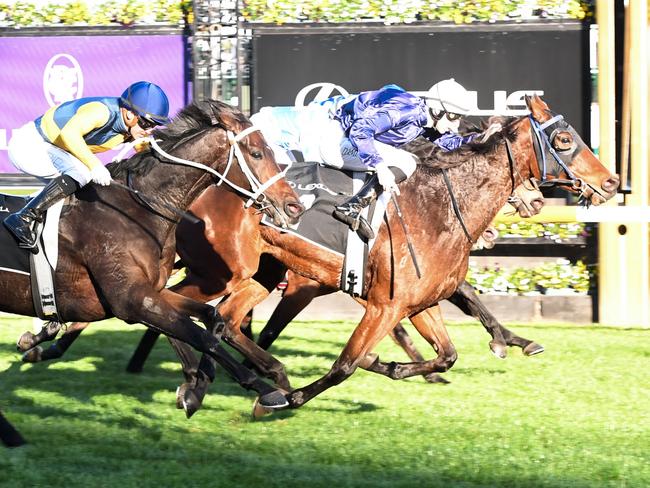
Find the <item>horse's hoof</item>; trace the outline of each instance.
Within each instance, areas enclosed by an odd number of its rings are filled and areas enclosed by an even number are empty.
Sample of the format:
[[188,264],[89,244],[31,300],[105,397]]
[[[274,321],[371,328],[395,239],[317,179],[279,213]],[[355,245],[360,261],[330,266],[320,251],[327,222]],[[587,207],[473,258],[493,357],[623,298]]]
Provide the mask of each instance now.
[[428,373],[430,374],[424,376],[425,380],[430,383],[447,384],[451,382],[440,375],[436,373]]
[[267,408],[263,406],[259,403],[259,397],[255,400],[252,412],[252,416],[254,419],[258,419],[262,417],[271,413],[272,413],[272,409]]
[[195,394],[194,390],[188,390],[185,391],[183,402],[183,408],[185,412],[187,418],[190,419],[200,408],[202,404],[202,398]]
[[359,367],[366,370],[370,368],[378,359],[378,355],[375,353],[368,353],[363,357],[359,363]]
[[524,355],[529,356],[531,356],[539,354],[543,352],[544,352],[544,347],[541,345],[534,342],[532,342],[526,346],[523,350]]
[[287,392],[280,389],[277,389],[265,394],[258,397],[257,401],[261,406],[272,410],[277,409],[281,409],[290,405],[286,397]]
[[42,354],[43,350],[41,346],[36,346],[29,350],[24,353],[22,357],[22,361],[26,363],[36,363],[42,361]]
[[35,343],[35,336],[31,331],[27,331],[21,335],[17,342],[17,350],[20,352],[26,352],[34,347]]
[[491,341],[489,344],[491,350],[496,357],[500,359],[505,359],[507,355],[507,347],[505,344],[494,341]]

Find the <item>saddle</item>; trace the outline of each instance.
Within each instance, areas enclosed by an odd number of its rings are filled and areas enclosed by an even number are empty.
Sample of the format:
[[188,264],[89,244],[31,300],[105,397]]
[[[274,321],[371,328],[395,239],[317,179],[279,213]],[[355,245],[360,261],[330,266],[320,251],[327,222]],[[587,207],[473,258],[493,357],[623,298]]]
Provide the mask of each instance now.
[[[38,317],[45,320],[58,320],[54,289],[54,274],[58,252],[58,223],[63,201],[52,206],[47,212],[44,223],[36,223],[35,231],[38,237],[37,241],[38,253],[34,253],[19,246],[13,235],[8,231],[4,225],[0,225],[0,270],[26,275],[30,277],[34,305]],[[4,220],[8,215],[20,210],[29,201],[30,197],[0,194],[0,220]]]
[[[363,296],[365,269],[368,255],[374,244],[374,239],[368,242],[363,240],[344,223],[334,218],[332,214],[335,206],[342,204],[358,191],[370,174],[363,172],[355,172],[338,169],[316,163],[297,161],[287,171],[286,179],[298,195],[306,210],[297,225],[289,229],[284,229],[274,226],[270,219],[264,215],[261,223],[275,228],[281,232],[288,232],[318,247],[343,257],[344,263],[341,272],[341,289],[353,296]],[[383,194],[370,207],[364,210],[363,216],[370,222],[376,236],[382,222],[387,200]]]

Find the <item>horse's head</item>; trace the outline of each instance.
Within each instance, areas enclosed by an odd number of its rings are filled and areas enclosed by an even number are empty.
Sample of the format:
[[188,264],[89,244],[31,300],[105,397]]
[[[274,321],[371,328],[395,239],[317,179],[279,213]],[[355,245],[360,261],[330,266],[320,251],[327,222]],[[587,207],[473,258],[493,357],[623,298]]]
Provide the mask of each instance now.
[[249,197],[246,206],[254,205],[269,216],[276,225],[283,227],[296,224],[304,211],[304,207],[296,194],[284,178],[284,174],[277,164],[272,150],[266,142],[260,130],[252,126],[251,121],[241,113],[232,108],[228,110],[216,110],[216,102],[211,101],[214,115],[217,119],[219,124],[225,129],[230,149],[227,166],[223,171],[223,178],[235,189]]
[[619,177],[611,172],[602,164],[572,127],[561,116],[552,113],[545,102],[538,96],[526,97],[526,102],[530,112],[531,131],[537,164],[532,173],[541,181],[540,186],[560,185],[580,194],[586,202],[596,205],[604,203],[615,195],[620,181]]

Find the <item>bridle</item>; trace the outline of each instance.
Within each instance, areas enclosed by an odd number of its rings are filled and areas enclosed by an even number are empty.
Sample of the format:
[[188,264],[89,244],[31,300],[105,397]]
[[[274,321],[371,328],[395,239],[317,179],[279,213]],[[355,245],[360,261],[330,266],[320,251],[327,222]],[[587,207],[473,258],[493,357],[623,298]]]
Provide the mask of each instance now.
[[[225,182],[225,183],[236,191],[248,197],[248,199],[245,204],[245,209],[253,205],[263,210],[273,205],[265,193],[267,189],[281,179],[285,177],[287,169],[286,169],[275,175],[264,183],[260,182],[249,167],[238,143],[252,132],[262,130],[257,127],[251,126],[236,134],[227,129],[227,137],[230,144],[228,162],[223,174],[210,167],[200,163],[176,157],[163,150],[152,136],[143,139],[148,142],[152,148],[164,158],[170,162],[200,169],[216,176],[219,181],[215,184],[218,186]],[[236,159],[242,172],[248,181],[251,191],[239,186],[228,179],[227,175],[232,165],[234,159]]]

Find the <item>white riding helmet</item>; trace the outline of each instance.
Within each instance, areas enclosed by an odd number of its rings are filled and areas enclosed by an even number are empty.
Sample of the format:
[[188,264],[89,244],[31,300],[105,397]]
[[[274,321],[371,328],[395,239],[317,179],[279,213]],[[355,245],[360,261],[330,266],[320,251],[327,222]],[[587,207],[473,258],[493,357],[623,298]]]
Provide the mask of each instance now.
[[451,78],[439,82],[433,85],[424,97],[428,106],[431,108],[434,114],[439,114],[443,112],[454,114],[464,115],[468,114],[471,109],[470,105],[471,99],[467,90],[460,84]]

